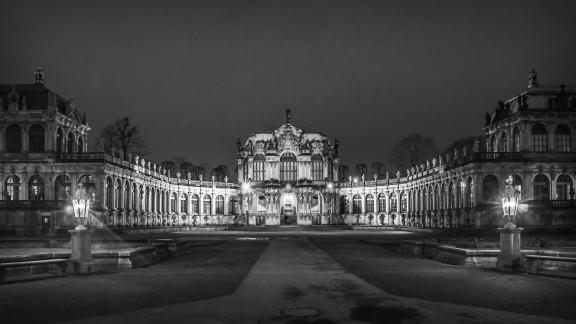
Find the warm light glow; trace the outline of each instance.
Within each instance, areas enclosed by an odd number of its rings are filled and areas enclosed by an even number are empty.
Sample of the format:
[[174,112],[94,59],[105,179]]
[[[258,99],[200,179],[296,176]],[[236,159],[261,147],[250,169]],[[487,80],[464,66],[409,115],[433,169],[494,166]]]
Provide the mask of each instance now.
[[329,189],[332,189],[333,188],[333,184],[329,182],[327,185],[328,190]]
[[242,183],[242,190],[245,192],[249,191],[251,188],[251,186],[249,182],[246,182]]
[[79,199],[72,199],[73,210],[75,218],[86,218],[89,213],[90,205],[90,199],[85,199],[81,198]]
[[353,183],[355,183],[359,182],[358,181],[357,177],[356,179],[355,177],[353,181],[355,182]]

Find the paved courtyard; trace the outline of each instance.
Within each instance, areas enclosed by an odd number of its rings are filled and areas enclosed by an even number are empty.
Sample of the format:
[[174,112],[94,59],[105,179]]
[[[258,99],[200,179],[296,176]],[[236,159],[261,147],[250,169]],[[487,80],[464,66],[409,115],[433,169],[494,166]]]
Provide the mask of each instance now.
[[[211,243],[194,246],[192,252],[146,268],[84,276],[73,276],[0,285],[0,303],[3,323],[46,323],[50,322],[109,323],[306,323],[568,323],[576,321],[576,311],[572,305],[576,295],[576,281],[572,280],[465,268],[396,253],[394,243],[411,235],[402,233],[349,233],[214,233],[173,235],[181,239],[205,240]],[[310,308],[319,312],[317,316],[305,317],[288,316],[285,310]]]

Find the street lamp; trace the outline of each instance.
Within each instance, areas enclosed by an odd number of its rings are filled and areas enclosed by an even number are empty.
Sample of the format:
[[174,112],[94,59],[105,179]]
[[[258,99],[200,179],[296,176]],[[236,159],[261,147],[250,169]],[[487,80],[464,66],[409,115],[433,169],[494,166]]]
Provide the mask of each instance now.
[[501,198],[503,211],[503,215],[508,218],[508,222],[504,226],[504,228],[514,229],[517,226],[512,222],[512,218],[517,214],[519,195],[520,193],[514,189],[513,185],[513,178],[510,174],[506,181],[506,187],[504,193]]
[[[251,186],[250,179],[247,181],[242,183],[241,188],[241,194],[245,197],[247,204],[248,202],[248,195],[249,195],[251,190]],[[249,226],[249,211],[247,210],[245,211],[246,215],[246,226]],[[241,203],[244,204],[244,202]]]
[[513,178],[510,174],[506,181],[506,187],[504,192],[502,195],[502,202],[503,214],[508,217],[508,221],[503,228],[499,228],[498,231],[500,234],[500,253],[497,259],[496,268],[504,270],[510,270],[517,271],[523,268],[521,261],[521,232],[523,229],[518,227],[512,223],[511,217],[516,216],[518,205],[518,201],[521,193],[513,188]]
[[72,201],[73,211],[75,219],[77,219],[78,224],[74,230],[70,230],[71,238],[71,256],[68,263],[67,272],[74,273],[90,273],[95,271],[95,265],[92,257],[91,248],[91,231],[86,227],[87,219],[90,209],[90,204],[91,202],[81,184]]
[[333,203],[334,196],[332,192],[333,186],[332,182],[328,182],[327,185],[328,195],[330,203],[329,206],[327,222],[329,226],[331,223],[331,217],[332,213]]

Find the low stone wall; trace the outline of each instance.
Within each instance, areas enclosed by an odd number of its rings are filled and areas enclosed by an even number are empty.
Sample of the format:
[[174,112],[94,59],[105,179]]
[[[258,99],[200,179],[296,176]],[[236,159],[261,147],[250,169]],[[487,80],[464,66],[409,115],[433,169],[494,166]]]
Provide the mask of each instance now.
[[169,226],[167,227],[133,227],[119,228],[113,229],[115,233],[126,234],[133,234],[156,233],[179,232],[202,231],[225,231],[229,229],[229,226]]
[[443,245],[433,242],[407,241],[403,241],[398,248],[398,252],[406,253],[417,256],[422,256],[427,258],[437,260],[449,264],[472,267],[494,268],[496,265],[497,257],[500,252],[499,250],[487,249],[465,249],[447,245]]
[[525,255],[525,264],[527,272],[537,274],[560,276],[576,279],[576,252],[551,251],[546,250],[544,251],[538,251],[535,253]]

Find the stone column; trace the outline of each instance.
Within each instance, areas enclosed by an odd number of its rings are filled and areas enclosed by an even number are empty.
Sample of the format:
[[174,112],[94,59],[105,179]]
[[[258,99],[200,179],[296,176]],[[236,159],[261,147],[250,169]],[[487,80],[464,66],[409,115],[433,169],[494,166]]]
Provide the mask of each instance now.
[[498,257],[496,267],[501,270],[520,271],[524,268],[521,262],[522,255],[521,254],[521,238],[520,234],[523,229],[521,228],[504,226],[504,228],[499,228],[498,231],[500,234],[500,253]]
[[76,229],[68,231],[71,235],[71,256],[68,263],[67,272],[70,273],[75,273],[79,274],[95,272],[95,266],[91,252],[91,231],[84,229]]

